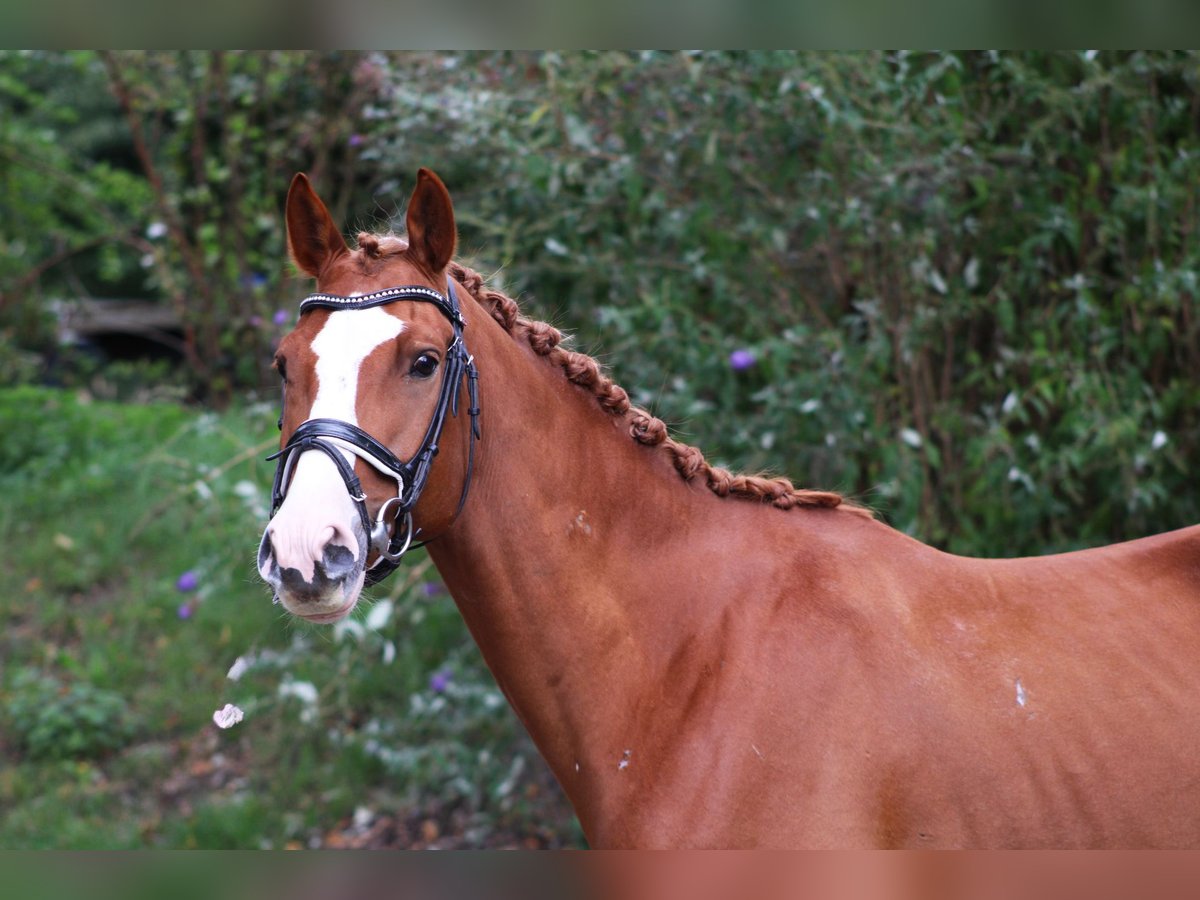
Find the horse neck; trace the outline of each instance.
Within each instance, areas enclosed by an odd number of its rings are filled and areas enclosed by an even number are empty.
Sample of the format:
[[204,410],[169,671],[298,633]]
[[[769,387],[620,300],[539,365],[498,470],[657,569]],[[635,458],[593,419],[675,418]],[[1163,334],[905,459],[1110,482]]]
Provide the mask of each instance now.
[[627,736],[616,733],[623,710],[652,686],[663,650],[672,640],[662,625],[680,619],[669,614],[670,591],[658,580],[667,551],[707,519],[693,506],[715,499],[686,486],[661,454],[632,441],[624,418],[604,412],[590,392],[570,383],[560,369],[489,320],[468,337],[479,361],[482,441],[467,506],[451,531],[428,548],[495,678],[570,795],[573,776],[587,765],[618,765]]

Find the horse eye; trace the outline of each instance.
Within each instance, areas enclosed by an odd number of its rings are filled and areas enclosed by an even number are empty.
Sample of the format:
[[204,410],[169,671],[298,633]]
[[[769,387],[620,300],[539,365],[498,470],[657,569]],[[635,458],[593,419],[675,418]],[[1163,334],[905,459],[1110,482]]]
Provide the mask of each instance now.
[[411,374],[420,378],[426,378],[432,375],[437,369],[439,362],[436,356],[428,353],[422,353],[414,362],[411,368]]
[[282,381],[285,383],[287,382],[286,365],[286,361],[281,357],[275,359],[275,367]]

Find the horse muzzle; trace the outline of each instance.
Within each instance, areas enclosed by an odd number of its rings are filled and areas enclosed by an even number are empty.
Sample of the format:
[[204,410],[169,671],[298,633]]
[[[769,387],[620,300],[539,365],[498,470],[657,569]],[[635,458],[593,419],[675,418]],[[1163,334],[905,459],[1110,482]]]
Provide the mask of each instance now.
[[353,610],[365,580],[368,539],[356,523],[347,535],[344,529],[327,526],[310,539],[288,536],[273,519],[264,532],[258,551],[258,572],[272,589],[276,599],[288,612],[314,622],[329,623],[344,617]]

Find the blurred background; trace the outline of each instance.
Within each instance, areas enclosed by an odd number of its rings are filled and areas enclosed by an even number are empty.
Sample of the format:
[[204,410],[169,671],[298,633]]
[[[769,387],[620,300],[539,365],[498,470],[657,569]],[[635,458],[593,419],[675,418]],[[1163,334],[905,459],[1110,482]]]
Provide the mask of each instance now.
[[[1200,57],[1191,53],[703,53],[0,52],[0,572],[0,847],[563,847],[584,843],[568,807],[491,680],[428,559],[417,553],[354,620],[321,630],[284,619],[253,572],[253,555],[268,511],[278,389],[269,362],[308,287],[287,264],[281,206],[292,174],[307,171],[345,231],[399,229],[418,166],[434,167],[455,197],[462,259],[604,361],[631,395],[718,462],[852,495],[897,528],[957,554],[1012,556],[1067,550],[1151,534],[1200,520],[1192,470],[1200,441],[1200,323],[1196,306],[1200,169]],[[240,726],[218,732],[210,715],[228,701],[247,711]]]

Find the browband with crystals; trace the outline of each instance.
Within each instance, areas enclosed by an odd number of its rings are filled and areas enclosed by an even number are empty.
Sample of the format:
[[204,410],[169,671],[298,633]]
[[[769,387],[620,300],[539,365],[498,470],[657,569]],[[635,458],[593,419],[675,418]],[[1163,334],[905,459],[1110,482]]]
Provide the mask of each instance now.
[[314,293],[300,302],[300,313],[312,308],[349,309],[353,310],[369,308],[407,299],[420,300],[433,303],[455,324],[461,328],[464,324],[453,290],[453,286],[447,282],[448,295],[444,295],[433,289],[419,285],[400,286],[365,294],[353,296],[346,296],[323,293]]

